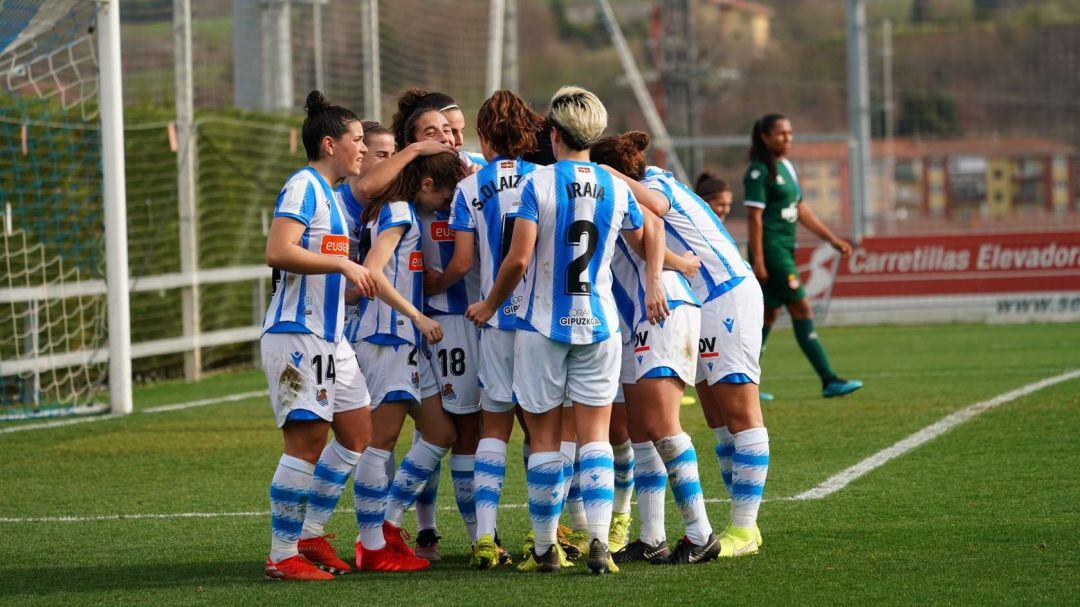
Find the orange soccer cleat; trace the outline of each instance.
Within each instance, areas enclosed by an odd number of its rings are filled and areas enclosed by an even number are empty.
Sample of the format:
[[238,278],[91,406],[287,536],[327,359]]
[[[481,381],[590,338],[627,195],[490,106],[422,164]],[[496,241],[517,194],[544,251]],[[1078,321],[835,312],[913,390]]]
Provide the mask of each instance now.
[[428,561],[414,556],[397,552],[389,542],[383,548],[376,550],[365,549],[359,541],[356,546],[357,569],[364,571],[416,571],[426,569],[431,565]]
[[327,534],[319,537],[299,540],[298,545],[299,553],[321,569],[335,575],[345,574],[351,571],[350,565],[339,557],[328,539],[336,536],[332,534]]
[[409,547],[406,541],[410,536],[407,531],[388,522],[383,522],[383,532],[386,543],[396,553],[414,558],[418,558],[413,549]]
[[297,555],[282,560],[276,563],[268,559],[264,568],[264,573],[267,579],[286,581],[290,580],[301,581],[325,581],[334,579],[333,575],[316,567],[313,563],[302,555]]

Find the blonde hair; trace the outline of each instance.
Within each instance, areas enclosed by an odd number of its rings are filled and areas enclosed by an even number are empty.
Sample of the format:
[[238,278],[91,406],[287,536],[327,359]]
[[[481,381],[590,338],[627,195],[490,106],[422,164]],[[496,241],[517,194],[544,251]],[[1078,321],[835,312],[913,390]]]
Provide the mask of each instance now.
[[579,86],[565,86],[556,91],[551,100],[548,118],[551,126],[557,129],[569,147],[579,151],[588,149],[600,139],[607,125],[607,112],[603,104],[595,94]]

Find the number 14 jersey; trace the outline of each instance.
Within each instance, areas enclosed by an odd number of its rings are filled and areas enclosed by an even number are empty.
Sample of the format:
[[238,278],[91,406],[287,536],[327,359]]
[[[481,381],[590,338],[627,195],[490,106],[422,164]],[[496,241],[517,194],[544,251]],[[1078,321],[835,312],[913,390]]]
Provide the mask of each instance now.
[[536,331],[555,341],[571,344],[591,344],[603,341],[618,331],[618,313],[612,293],[611,261],[618,231],[641,228],[643,216],[628,186],[593,163],[562,160],[551,166],[537,168],[528,177],[523,189],[519,207],[510,216],[537,223],[537,237],[535,251],[524,280],[524,299],[518,309],[517,329]]

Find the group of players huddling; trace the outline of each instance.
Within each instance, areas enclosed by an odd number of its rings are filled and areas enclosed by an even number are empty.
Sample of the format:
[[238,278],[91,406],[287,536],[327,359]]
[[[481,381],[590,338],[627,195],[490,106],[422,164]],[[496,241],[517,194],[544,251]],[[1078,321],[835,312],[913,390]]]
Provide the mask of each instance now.
[[[641,131],[606,137],[607,111],[593,92],[567,85],[555,93],[543,118],[511,91],[496,91],[479,109],[476,125],[482,157],[461,151],[465,119],[452,97],[413,89],[401,96],[391,128],[363,120],[314,91],[308,96],[302,138],[310,164],[290,177],[278,197],[265,255],[276,276],[260,345],[273,409],[285,447],[271,484],[271,551],[264,571],[270,579],[325,580],[350,571],[323,530],[352,474],[356,516],[355,568],[363,571],[423,570],[439,557],[433,507],[443,460],[449,452],[454,494],[472,547],[470,565],[482,570],[511,562],[497,535],[497,518],[507,461],[507,443],[517,417],[524,431],[530,532],[518,570],[552,572],[582,562],[592,574],[616,573],[620,562],[688,564],[757,553],[763,542],[756,521],[769,463],[769,440],[759,405],[759,363],[765,307],[760,283],[709,204],[669,173],[644,161],[650,138]],[[723,482],[731,502],[730,522],[717,532],[707,518],[694,446],[679,424],[679,407],[687,384],[696,384],[707,423],[713,429]],[[686,534],[670,549],[665,537],[664,501],[669,484]],[[407,415],[416,423],[411,448],[395,469],[393,451]],[[419,528],[414,551],[402,527],[404,514],[415,504]],[[641,532],[629,542],[631,495],[636,488]]]

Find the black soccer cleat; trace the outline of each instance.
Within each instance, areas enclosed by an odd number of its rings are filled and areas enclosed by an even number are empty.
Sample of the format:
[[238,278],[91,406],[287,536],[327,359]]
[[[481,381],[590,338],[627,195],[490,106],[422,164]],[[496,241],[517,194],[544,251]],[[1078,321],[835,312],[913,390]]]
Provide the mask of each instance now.
[[691,564],[709,562],[717,559],[720,553],[720,543],[715,533],[711,533],[703,545],[695,545],[689,538],[684,536],[678,543],[675,549],[667,559],[656,559],[649,561],[653,564]]
[[617,564],[622,564],[641,561],[651,561],[657,558],[668,559],[670,552],[666,541],[662,540],[655,545],[650,545],[639,539],[628,544],[623,548],[612,555],[613,561]]
[[602,543],[598,538],[594,538],[590,543],[586,564],[590,573],[594,575],[602,575],[610,573],[618,573],[619,571],[612,558],[607,545]]

